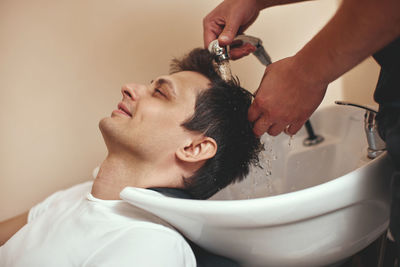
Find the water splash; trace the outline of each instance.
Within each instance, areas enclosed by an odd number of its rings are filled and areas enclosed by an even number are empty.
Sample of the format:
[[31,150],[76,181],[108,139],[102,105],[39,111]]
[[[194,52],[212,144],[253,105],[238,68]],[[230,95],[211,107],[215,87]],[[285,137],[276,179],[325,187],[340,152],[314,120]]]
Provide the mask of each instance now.
[[289,148],[292,149],[293,147],[293,141],[294,135],[291,135],[289,139],[288,144]]
[[219,63],[218,64],[218,71],[220,75],[223,80],[228,82],[228,81],[232,80],[232,74],[229,62],[228,60],[224,60]]
[[244,186],[247,188],[246,193],[244,196],[245,198],[256,197],[264,196],[272,194],[273,190],[272,166],[273,162],[279,158],[273,149],[274,139],[273,137],[264,137],[262,143],[264,150],[259,155],[259,161],[257,165],[252,168],[251,174],[248,178],[249,182],[248,186]]

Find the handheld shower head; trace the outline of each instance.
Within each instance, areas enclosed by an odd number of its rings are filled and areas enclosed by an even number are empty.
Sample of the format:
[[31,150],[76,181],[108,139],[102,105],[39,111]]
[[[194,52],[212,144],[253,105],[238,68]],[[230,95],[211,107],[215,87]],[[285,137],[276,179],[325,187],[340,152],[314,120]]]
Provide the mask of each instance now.
[[[228,54],[229,46],[223,46],[225,47],[220,47],[217,39],[212,41],[209,45],[208,49],[211,53],[215,55],[215,59],[216,67],[217,71],[223,80],[228,81],[232,79],[232,75],[229,62],[229,52]],[[246,35],[239,35],[233,40],[240,40],[243,44],[248,43],[256,47],[256,49],[253,54],[263,65],[268,66],[272,62],[270,57],[263,47],[261,39],[252,36]]]
[[226,46],[223,47],[219,46],[219,43],[217,39],[215,40],[214,40],[209,44],[208,49],[211,53],[215,55],[215,60],[219,62],[225,60],[229,60],[229,58],[228,47]]
[[259,38],[247,35],[239,35],[233,40],[240,40],[243,44],[248,43],[256,47],[256,49],[253,53],[253,54],[260,62],[262,65],[267,66],[272,63],[272,61],[270,57],[266,51],[265,50],[262,44],[262,40]]
[[215,55],[214,59],[216,64],[216,69],[218,73],[223,80],[227,82],[227,81],[232,80],[232,75],[229,62],[229,58],[228,47],[223,47],[219,46],[219,44],[218,40],[213,40],[209,45],[208,49],[211,53]]

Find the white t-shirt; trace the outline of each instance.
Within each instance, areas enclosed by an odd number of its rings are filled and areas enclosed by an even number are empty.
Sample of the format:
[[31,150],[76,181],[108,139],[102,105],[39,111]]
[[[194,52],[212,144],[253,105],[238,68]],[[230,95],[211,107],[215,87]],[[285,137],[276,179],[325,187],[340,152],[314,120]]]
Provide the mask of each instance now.
[[159,218],[122,200],[103,200],[93,197],[90,192],[93,182],[87,182],[55,193],[31,209],[28,218],[28,223],[0,248],[0,267],[12,266],[31,267],[95,266],[140,267],[187,267],[196,266],[196,260],[190,247],[183,237],[170,226]]

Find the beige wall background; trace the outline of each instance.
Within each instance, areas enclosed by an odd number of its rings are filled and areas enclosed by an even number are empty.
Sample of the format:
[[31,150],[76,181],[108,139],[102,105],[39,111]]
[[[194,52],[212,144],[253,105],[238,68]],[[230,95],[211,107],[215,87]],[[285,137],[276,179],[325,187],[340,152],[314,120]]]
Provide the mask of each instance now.
[[[98,126],[99,119],[109,115],[120,99],[120,86],[127,82],[134,81],[147,83],[156,76],[167,73],[170,59],[196,47],[202,46],[202,18],[220,2],[209,0],[194,1],[180,0],[161,1],[151,0],[144,1],[124,0],[109,1],[100,0],[0,0],[0,220],[21,213],[53,192],[90,179],[93,168],[101,163],[107,153]],[[277,7],[263,11],[258,20],[247,33],[262,38],[265,47],[274,60],[293,55],[324,25],[336,10],[338,1],[315,1],[283,7]],[[331,84],[322,106],[331,105],[335,99],[345,99],[373,106],[372,93],[377,79],[378,67],[372,60],[368,60],[342,78]],[[233,63],[233,72],[240,77],[243,85],[253,91],[257,88],[264,69],[253,56]]]

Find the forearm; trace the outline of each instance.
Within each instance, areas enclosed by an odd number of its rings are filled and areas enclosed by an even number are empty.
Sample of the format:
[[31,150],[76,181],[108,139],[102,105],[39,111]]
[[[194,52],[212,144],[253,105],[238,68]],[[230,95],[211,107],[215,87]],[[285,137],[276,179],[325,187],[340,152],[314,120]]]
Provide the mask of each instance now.
[[298,62],[298,67],[302,68],[304,75],[310,79],[315,79],[317,83],[322,81],[328,83],[336,79],[353,67],[372,54],[380,49],[400,35],[400,0],[365,0],[361,2],[356,0],[343,0],[343,2],[334,16],[322,30],[295,55],[296,62]]
[[259,9],[260,10],[270,7],[274,6],[290,4],[294,3],[310,1],[312,0],[258,0],[256,1]]
[[17,232],[27,223],[28,213],[28,212],[25,213],[7,220],[2,222],[0,222],[0,246],[4,245],[13,235]]

